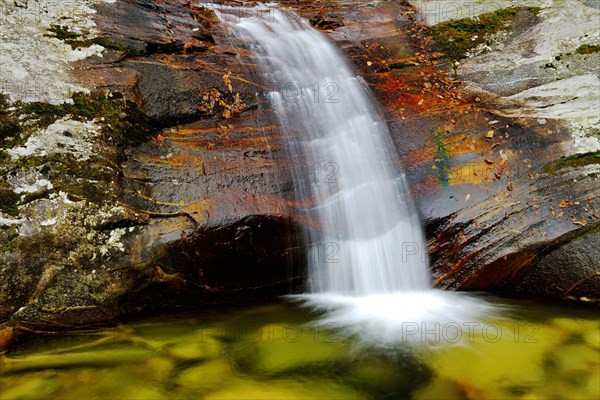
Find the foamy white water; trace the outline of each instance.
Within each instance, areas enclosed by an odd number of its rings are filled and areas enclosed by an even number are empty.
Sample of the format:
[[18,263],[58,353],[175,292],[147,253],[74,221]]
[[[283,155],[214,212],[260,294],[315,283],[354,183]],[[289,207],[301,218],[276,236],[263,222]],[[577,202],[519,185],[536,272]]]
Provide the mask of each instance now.
[[330,311],[324,318],[377,341],[392,342],[403,322],[438,321],[474,319],[490,311],[490,306],[468,297],[432,290],[424,235],[388,130],[371,99],[371,95],[365,84],[350,67],[344,58],[322,33],[314,29],[304,20],[288,11],[283,12],[271,4],[248,9],[211,5],[225,25],[255,53],[265,72],[266,78],[275,90],[268,94],[282,126],[292,138],[287,146],[294,168],[296,194],[301,203],[315,205],[306,209],[309,216],[318,220],[319,228],[307,232],[312,248],[309,258],[309,282],[311,293],[303,297],[310,306]]

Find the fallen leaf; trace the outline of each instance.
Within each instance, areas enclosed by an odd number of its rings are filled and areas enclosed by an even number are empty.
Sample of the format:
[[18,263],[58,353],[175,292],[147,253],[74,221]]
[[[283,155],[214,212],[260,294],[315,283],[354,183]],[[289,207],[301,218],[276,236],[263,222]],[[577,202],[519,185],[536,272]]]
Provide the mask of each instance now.
[[513,191],[513,183],[509,181],[508,185],[507,186],[507,190],[512,191]]
[[469,200],[471,196],[471,194],[467,194],[465,198],[465,202],[469,201]]
[[494,164],[494,161],[488,159],[484,159],[484,162],[488,164]]
[[489,139],[493,138],[494,134],[494,132],[495,131],[491,130],[486,133],[485,137]]
[[367,65],[370,66],[372,66],[373,63],[371,61],[367,61]]
[[564,200],[560,202],[559,205],[560,208],[565,208],[571,206],[573,203],[569,200]]
[[424,99],[421,99],[418,103],[418,105],[422,105],[424,103]]
[[587,226],[587,222],[582,216],[581,220],[579,220],[575,217],[572,217],[572,222],[577,225],[583,226]]
[[498,123],[500,121],[496,120],[495,120],[488,122],[489,125],[493,125]]

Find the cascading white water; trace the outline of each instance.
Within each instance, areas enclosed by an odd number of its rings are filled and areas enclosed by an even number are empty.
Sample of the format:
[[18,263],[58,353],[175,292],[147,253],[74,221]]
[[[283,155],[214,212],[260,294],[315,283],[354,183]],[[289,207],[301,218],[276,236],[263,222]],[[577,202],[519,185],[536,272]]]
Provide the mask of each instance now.
[[[327,39],[305,21],[293,15],[271,8],[258,19],[246,17],[230,24],[242,40],[252,42],[252,49],[273,66],[272,81],[281,90],[270,92],[270,98],[283,128],[288,130],[294,138],[292,153],[299,153],[305,164],[299,166],[295,176],[298,195],[304,202],[314,202],[314,208],[309,210],[319,222],[320,229],[312,231],[310,241],[313,245],[310,261],[310,284],[312,292],[363,295],[376,293],[427,289],[430,284],[423,236],[418,218],[411,204],[402,172],[392,164],[398,159],[386,126],[376,111],[365,85],[349,67],[344,59]],[[314,170],[306,172],[306,164]]]
[[364,82],[352,70],[342,56],[324,35],[295,14],[281,11],[273,3],[248,9],[211,5],[225,25],[254,52],[268,75],[269,84],[277,89],[268,94],[281,124],[291,138],[288,144],[288,152],[295,165],[294,176],[298,201],[306,206],[307,214],[318,221],[319,228],[310,231],[309,240],[314,246],[309,257],[309,281],[312,294],[302,297],[311,304],[331,311],[327,320],[349,327],[353,331],[387,342],[397,340],[399,324],[407,321],[430,322],[468,320],[490,311],[490,307],[484,303],[431,289],[424,236],[386,125],[379,115]]

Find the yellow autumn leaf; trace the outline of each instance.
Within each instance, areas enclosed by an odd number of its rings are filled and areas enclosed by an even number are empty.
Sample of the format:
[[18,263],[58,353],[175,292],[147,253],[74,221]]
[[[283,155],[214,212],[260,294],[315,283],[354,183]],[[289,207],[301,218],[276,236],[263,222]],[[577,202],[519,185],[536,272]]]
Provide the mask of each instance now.
[[560,202],[559,205],[560,208],[564,208],[568,207],[573,204],[572,203],[570,200],[564,200]]

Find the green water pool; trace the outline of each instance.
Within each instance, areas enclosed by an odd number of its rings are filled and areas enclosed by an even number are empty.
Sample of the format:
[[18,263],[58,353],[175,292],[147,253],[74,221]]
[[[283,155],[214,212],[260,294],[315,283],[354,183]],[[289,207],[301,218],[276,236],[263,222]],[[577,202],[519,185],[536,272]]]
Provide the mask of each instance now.
[[297,305],[284,302],[240,308],[221,308],[129,322],[113,328],[41,338],[21,344],[0,358],[0,399],[362,399],[600,399],[600,325],[598,307],[580,307],[572,303],[546,304],[530,300],[496,300],[511,307],[507,318],[468,327],[458,341],[456,326],[432,328],[425,332],[409,332],[443,339],[439,344],[420,345],[400,342],[392,346],[372,346],[348,336],[334,324],[309,323],[315,320],[315,314]]

